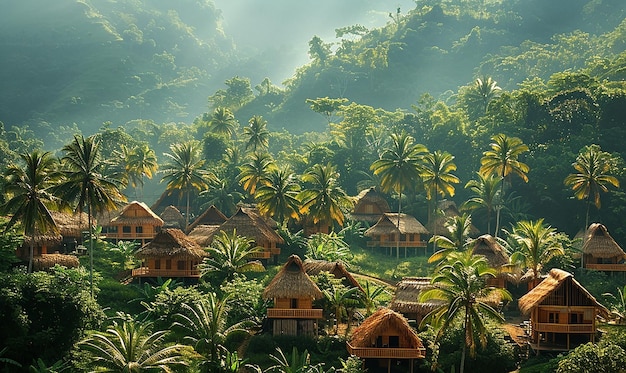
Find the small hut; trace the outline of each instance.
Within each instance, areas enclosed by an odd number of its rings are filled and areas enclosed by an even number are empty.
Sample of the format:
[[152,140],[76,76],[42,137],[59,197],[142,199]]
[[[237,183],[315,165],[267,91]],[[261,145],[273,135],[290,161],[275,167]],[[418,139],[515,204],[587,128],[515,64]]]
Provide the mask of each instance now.
[[542,350],[561,351],[567,351],[581,344],[595,341],[596,329],[596,316],[601,315],[608,317],[608,310],[602,305],[579,283],[575,280],[571,274],[559,269],[552,269],[544,280],[525,295],[519,299],[518,304],[521,312],[526,315],[530,314],[531,331],[530,336],[530,345],[537,353]]
[[583,265],[585,268],[605,271],[626,271],[626,254],[623,250],[610,235],[607,229],[604,225],[597,223],[592,223],[586,233],[582,249],[583,251]]
[[263,293],[263,299],[273,299],[273,307],[267,309],[267,318],[272,320],[273,335],[288,335],[297,336],[301,335],[312,336],[317,335],[317,320],[323,318],[323,309],[313,309],[313,301],[323,297],[323,293],[305,272],[301,259],[296,255],[291,255],[285,264],[268,285]]
[[377,222],[384,213],[390,212],[389,204],[382,194],[377,191],[375,187],[371,187],[360,192],[355,198],[355,203],[353,211],[351,214],[352,220],[365,222],[371,225]]
[[371,239],[366,245],[369,247],[385,248],[389,250],[397,247],[401,248],[405,248],[405,256],[406,254],[406,248],[427,248],[426,236],[430,233],[415,217],[406,214],[390,213],[384,213],[374,226],[371,227],[363,234]]
[[501,288],[505,288],[508,277],[509,277],[507,273],[502,271],[504,266],[509,264],[509,257],[503,247],[498,243],[494,237],[488,234],[485,234],[474,240],[471,246],[472,254],[475,255],[481,255],[486,258],[490,266],[498,271],[498,275],[494,278],[489,278],[486,285]]
[[143,202],[133,201],[124,207],[122,211],[118,216],[114,218],[104,227],[106,231],[106,238],[117,242],[121,240],[135,240],[140,241],[142,245],[154,238],[157,233],[164,224],[163,220],[157,215]]
[[346,268],[344,264],[340,261],[331,262],[323,260],[306,259],[303,264],[306,273],[310,276],[314,276],[318,275],[322,272],[328,272],[333,275],[337,279],[341,279],[344,285],[350,287],[355,287],[363,291],[363,289],[359,283]]
[[75,252],[78,246],[79,245],[83,244],[83,233],[89,231],[88,220],[88,216],[85,212],[79,213],[70,213],[54,211],[50,211],[62,238],[61,246],[58,250],[62,253],[68,253]]
[[404,315],[407,319],[416,320],[417,324],[429,313],[441,305],[443,301],[435,300],[431,300],[427,302],[419,302],[420,293],[431,288],[431,278],[425,277],[406,277],[397,283],[395,294],[390,304],[389,308]]
[[160,214],[160,218],[164,221],[163,228],[177,228],[185,231],[185,219],[180,211],[175,206],[171,205],[166,207],[164,211]]
[[200,272],[196,266],[208,255],[198,244],[188,238],[180,229],[170,228],[162,230],[155,236],[153,240],[141,248],[135,255],[142,260],[143,264],[141,268],[135,269],[131,272],[133,277],[158,277],[181,278],[200,278]]
[[[413,372],[414,359],[421,359],[425,358],[425,349],[421,340],[402,315],[390,309],[382,308],[369,317],[358,327],[354,330],[351,338],[347,343],[347,348],[349,353],[364,359],[365,368],[378,371],[385,367],[389,373],[392,366],[405,365],[403,370]],[[405,368],[408,363],[408,369]]]
[[221,225],[229,219],[218,209],[212,204],[208,209],[201,214],[187,229],[189,237],[203,247],[208,247],[211,243],[214,235]]

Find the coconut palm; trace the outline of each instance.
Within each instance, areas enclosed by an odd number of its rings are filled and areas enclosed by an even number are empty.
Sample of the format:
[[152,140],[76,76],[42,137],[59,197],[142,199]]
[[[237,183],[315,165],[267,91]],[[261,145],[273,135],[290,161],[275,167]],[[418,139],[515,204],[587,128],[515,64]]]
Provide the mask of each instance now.
[[[383,192],[388,193],[392,191],[399,195],[398,216],[398,228],[400,223],[402,193],[407,189],[415,186],[420,179],[420,176],[423,170],[421,159],[424,154],[428,152],[427,148],[420,144],[414,144],[414,138],[403,132],[400,134],[391,134],[391,140],[390,147],[384,150],[379,159],[373,162],[370,168],[376,175],[381,175],[380,185]],[[396,246],[396,252],[398,258],[399,256],[399,250]]]
[[260,150],[267,150],[269,145],[269,140],[270,134],[267,128],[267,122],[260,116],[253,116],[249,121],[249,125],[244,128],[244,135],[247,139],[245,149],[246,150],[252,149],[252,151],[256,152]]
[[470,216],[466,214],[461,214],[463,215],[452,217],[446,221],[445,225],[449,232],[450,237],[438,235],[433,236],[430,241],[436,244],[441,249],[433,254],[428,260],[429,263],[437,262],[445,258],[448,254],[452,252],[465,250],[472,241],[470,235],[472,225],[472,221]]
[[286,166],[282,168],[271,170],[267,176],[266,182],[258,188],[255,194],[255,199],[257,203],[257,207],[262,214],[273,218],[282,223],[291,218],[298,218],[299,202],[297,198],[300,188],[295,176]]
[[199,196],[203,202],[202,203],[199,209],[204,210],[212,205],[216,207],[221,211],[230,216],[236,211],[238,203],[244,199],[244,195],[230,185],[231,184],[225,177],[220,180],[216,180],[211,182],[208,189],[200,192]]
[[219,274],[220,280],[232,280],[235,274],[252,271],[257,272],[266,270],[259,261],[248,261],[253,254],[263,251],[262,247],[252,245],[253,241],[245,237],[237,235],[234,229],[231,233],[222,231],[216,234],[210,246],[206,249],[210,256],[205,258],[198,268],[203,276],[210,274]]
[[121,372],[150,372],[154,371],[173,372],[175,366],[187,366],[183,356],[185,346],[177,344],[168,346],[165,345],[166,331],[159,331],[151,333],[150,328],[152,324],[133,321],[125,321],[121,324],[115,323],[103,333],[95,333],[79,343],[79,347],[89,353],[89,364],[96,371]]
[[[518,157],[530,149],[518,137],[509,137],[503,133],[492,136],[491,150],[484,152],[481,161],[481,166],[479,171],[483,176],[496,175],[501,178],[500,191],[501,199],[504,195],[504,182],[506,177],[510,175],[518,175],[524,182],[528,181],[527,173],[531,170],[526,164],[518,160]],[[496,225],[494,237],[498,237],[500,226],[500,218],[501,208],[496,208]]]
[[360,293],[362,302],[365,307],[366,311],[366,317],[371,315],[381,302],[379,299],[382,295],[388,293],[384,285],[380,285],[376,286],[372,285],[368,280],[363,287],[363,291]]
[[163,172],[162,181],[167,181],[166,189],[170,194],[175,190],[186,193],[186,203],[185,226],[188,226],[190,213],[190,196],[193,190],[199,191],[208,188],[209,182],[215,179],[214,175],[208,171],[202,168],[204,163],[200,156],[200,151],[197,142],[192,142],[178,143],[170,146],[171,153],[163,153],[170,161],[163,167],[162,174]]
[[1,211],[12,216],[5,228],[5,232],[18,222],[22,225],[25,235],[29,237],[29,253],[28,272],[31,273],[33,264],[35,236],[37,233],[42,234],[49,232],[59,232],[48,208],[57,201],[50,188],[58,181],[58,174],[55,170],[55,160],[49,152],[41,152],[36,150],[31,153],[20,154],[20,157],[24,164],[20,165],[14,163],[9,165],[4,173],[5,179],[4,191],[10,197],[1,207]]
[[211,132],[226,136],[229,138],[235,134],[237,126],[237,121],[234,116],[234,115],[230,109],[223,107],[219,107],[214,110],[208,123],[209,129]]
[[546,263],[555,256],[564,255],[564,249],[559,235],[557,234],[556,229],[544,223],[543,218],[535,221],[524,220],[517,223],[509,235],[514,245],[510,263],[519,265],[523,268],[531,270],[533,275],[533,280],[539,279],[541,270]]
[[240,173],[237,178],[244,190],[254,197],[257,187],[267,184],[267,176],[271,171],[276,169],[277,167],[274,161],[269,153],[260,153],[254,152],[249,157],[249,161],[239,166]]
[[152,179],[154,173],[157,171],[158,167],[157,159],[155,151],[151,149],[148,145],[144,143],[135,147],[127,152],[125,163],[125,170],[129,177],[132,186],[135,187],[140,186],[141,190],[140,198],[143,199],[144,178]]
[[339,175],[334,166],[330,164],[324,165],[316,164],[303,175],[302,180],[308,185],[298,195],[298,199],[301,203],[300,208],[300,213],[309,217],[313,224],[320,226],[323,224],[331,225],[335,221],[339,226],[343,226],[345,217],[343,210],[352,206],[353,202],[347,195],[339,185],[338,180]]
[[[422,157],[423,166],[421,175],[423,184],[425,185],[426,197],[431,202],[434,198],[434,208],[437,208],[437,198],[439,194],[443,197],[448,196],[452,197],[455,193],[455,188],[453,184],[460,183],[460,179],[451,173],[457,168],[452,155],[447,152],[437,151],[427,154]],[[429,217],[431,212],[434,209],[429,209]],[[434,235],[438,234],[435,230]]]
[[564,181],[565,185],[572,188],[575,197],[580,200],[586,200],[587,208],[586,212],[585,227],[589,227],[589,210],[592,200],[597,209],[601,208],[600,192],[608,192],[608,184],[619,188],[619,180],[610,174],[612,167],[612,160],[610,154],[602,151],[599,146],[594,144],[583,148],[572,165],[577,172],[567,176]]
[[470,180],[464,187],[474,193],[461,207],[462,210],[476,211],[477,210],[484,210],[486,215],[487,225],[487,233],[491,235],[491,218],[494,211],[500,208],[501,203],[500,188],[501,178],[493,175],[483,175],[478,172],[478,180]]
[[88,217],[88,223],[90,231],[90,273],[91,293],[93,296],[93,266],[94,234],[93,218],[94,214],[106,212],[117,208],[126,198],[120,191],[120,183],[118,179],[112,178],[102,174],[105,164],[100,153],[100,145],[96,137],[75,136],[71,143],[63,147],[64,155],[61,159],[65,176],[64,181],[57,185],[56,189],[65,201],[74,203],[76,212],[82,213],[86,208]]
[[486,113],[488,108],[489,103],[495,98],[499,96],[502,90],[498,85],[496,81],[492,79],[492,77],[483,76],[476,79],[473,86],[471,88],[468,93],[468,98],[471,102],[476,104],[481,110],[481,113]]
[[431,281],[433,288],[425,291],[420,295],[419,300],[423,302],[435,300],[442,301],[441,305],[428,314],[422,321],[420,327],[431,324],[437,329],[436,338],[437,343],[444,336],[450,327],[460,320],[464,335],[460,366],[460,373],[464,371],[466,353],[468,348],[471,357],[475,354],[476,343],[475,336],[477,335],[481,345],[485,348],[487,341],[487,329],[484,318],[500,322],[504,321],[504,316],[483,300],[496,293],[504,300],[510,300],[511,296],[506,290],[486,286],[486,278],[497,276],[496,270],[490,267],[485,257],[473,255],[468,251],[452,253],[438,267]]
[[[347,287],[340,283],[331,283],[331,287],[328,289],[323,289],[322,291],[326,299],[329,303],[332,309],[336,319],[335,330],[335,334],[337,334],[339,325],[343,319],[343,315],[348,316],[348,310],[357,306],[360,302],[359,295],[360,289],[353,287]],[[348,317],[348,330],[349,328],[350,321]]]

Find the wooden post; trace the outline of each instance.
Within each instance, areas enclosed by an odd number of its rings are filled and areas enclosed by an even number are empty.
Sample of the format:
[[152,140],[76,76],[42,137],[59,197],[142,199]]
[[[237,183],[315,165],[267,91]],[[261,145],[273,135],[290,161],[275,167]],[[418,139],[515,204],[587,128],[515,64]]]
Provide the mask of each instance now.
[[391,360],[389,357],[388,362],[388,368],[387,373],[390,373],[391,364]]

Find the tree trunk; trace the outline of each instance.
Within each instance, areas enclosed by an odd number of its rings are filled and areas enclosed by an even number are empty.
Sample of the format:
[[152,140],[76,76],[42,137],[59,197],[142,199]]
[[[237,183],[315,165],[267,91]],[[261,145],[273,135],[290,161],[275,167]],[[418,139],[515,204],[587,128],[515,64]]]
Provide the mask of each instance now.
[[504,200],[504,175],[501,175],[501,192],[500,199],[501,197],[501,202],[496,208],[496,225],[494,235],[495,238],[498,238],[500,226],[500,214],[503,206]]
[[87,204],[88,217],[89,233],[90,247],[89,251],[90,255],[90,294],[93,299],[94,294],[93,273],[93,257],[94,243],[93,234],[92,217],[92,213],[90,204]]
[[400,222],[401,206],[401,202],[402,194],[400,191],[399,196],[399,204],[397,222],[397,230],[398,230],[396,238],[396,256],[399,261],[399,250],[400,230]]
[[188,188],[187,192],[186,201],[186,207],[185,226],[185,231],[186,231],[189,224],[190,203],[190,191]]
[[29,256],[28,271],[28,273],[32,273],[33,269],[34,253],[34,230],[33,228],[33,232],[30,233]]

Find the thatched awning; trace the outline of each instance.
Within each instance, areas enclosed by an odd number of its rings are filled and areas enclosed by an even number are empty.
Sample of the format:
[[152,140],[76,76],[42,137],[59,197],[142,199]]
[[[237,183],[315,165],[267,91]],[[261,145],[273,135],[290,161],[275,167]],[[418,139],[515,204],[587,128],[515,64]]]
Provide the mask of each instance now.
[[509,257],[503,247],[498,243],[494,237],[488,234],[486,234],[477,238],[472,244],[472,254],[477,255],[481,255],[485,257],[489,263],[490,266],[497,269],[505,265],[509,264]]
[[283,239],[272,227],[258,212],[258,210],[244,207],[239,207],[238,211],[230,218],[220,226],[219,231],[230,232],[236,231],[238,235],[247,237],[250,239],[254,240],[257,246],[273,245],[285,243]]
[[77,257],[73,255],[55,254],[45,254],[38,256],[33,257],[33,269],[37,271],[45,270],[54,267],[56,264],[70,268],[75,268],[79,267],[80,263]]
[[291,255],[286,263],[267,286],[263,293],[263,299],[284,298],[301,298],[321,299],[324,295],[318,287],[305,272],[302,261],[297,255]]
[[177,257],[195,260],[201,260],[208,255],[198,244],[187,237],[180,229],[172,228],[162,229],[152,240],[137,251],[136,256],[143,259],[150,258]]
[[[371,227],[363,234],[368,237],[376,237],[384,235],[398,234],[429,234],[428,230],[414,217],[403,213],[400,214],[396,213],[385,213],[374,226]],[[400,218],[398,225],[398,214]]]
[[164,211],[160,214],[160,218],[164,221],[163,228],[178,228],[182,230],[185,228],[185,219],[180,211],[175,206],[169,205],[171,206],[166,207]]
[[346,268],[344,264],[339,261],[331,262],[323,260],[317,260],[307,259],[303,262],[303,266],[307,274],[311,276],[318,275],[322,272],[328,272],[334,275],[338,279],[346,279],[350,286],[358,288],[361,290],[363,290],[361,286],[358,282]]
[[431,278],[423,277],[405,277],[396,286],[396,292],[390,304],[390,308],[395,311],[405,314],[414,313],[424,316],[440,306],[443,302],[439,300],[431,300],[427,302],[420,302],[419,298],[421,291],[432,288],[431,282]]
[[598,308],[601,314],[608,316],[609,311],[604,306],[597,302],[595,298],[579,283],[573,278],[573,275],[565,271],[558,269],[552,269],[544,280],[517,301],[520,311],[524,314],[530,313],[531,309],[539,305],[553,292],[568,281],[571,281],[571,286],[577,288],[594,306]]
[[423,349],[424,345],[415,331],[411,328],[406,319],[400,314],[388,308],[382,308],[363,321],[361,325],[354,330],[349,343],[352,347],[368,348],[372,346],[372,342],[378,336],[385,335],[387,330],[396,330],[400,333],[400,337],[408,342],[408,346],[403,348]]
[[583,248],[583,254],[596,258],[615,258],[626,259],[626,254],[610,235],[607,229],[604,225],[597,223],[592,223],[586,233]]
[[144,225],[163,226],[164,223],[162,219],[157,215],[143,202],[133,201],[124,207],[121,213],[110,221],[110,225]]
[[206,210],[186,228],[189,233],[196,227],[201,225],[214,226],[218,226],[229,220],[216,206],[212,205]]
[[350,214],[353,220],[369,222],[370,223],[375,223],[379,219],[381,215],[390,211],[389,204],[382,194],[377,191],[375,187],[371,187],[360,192],[355,198],[355,204],[352,213]]

